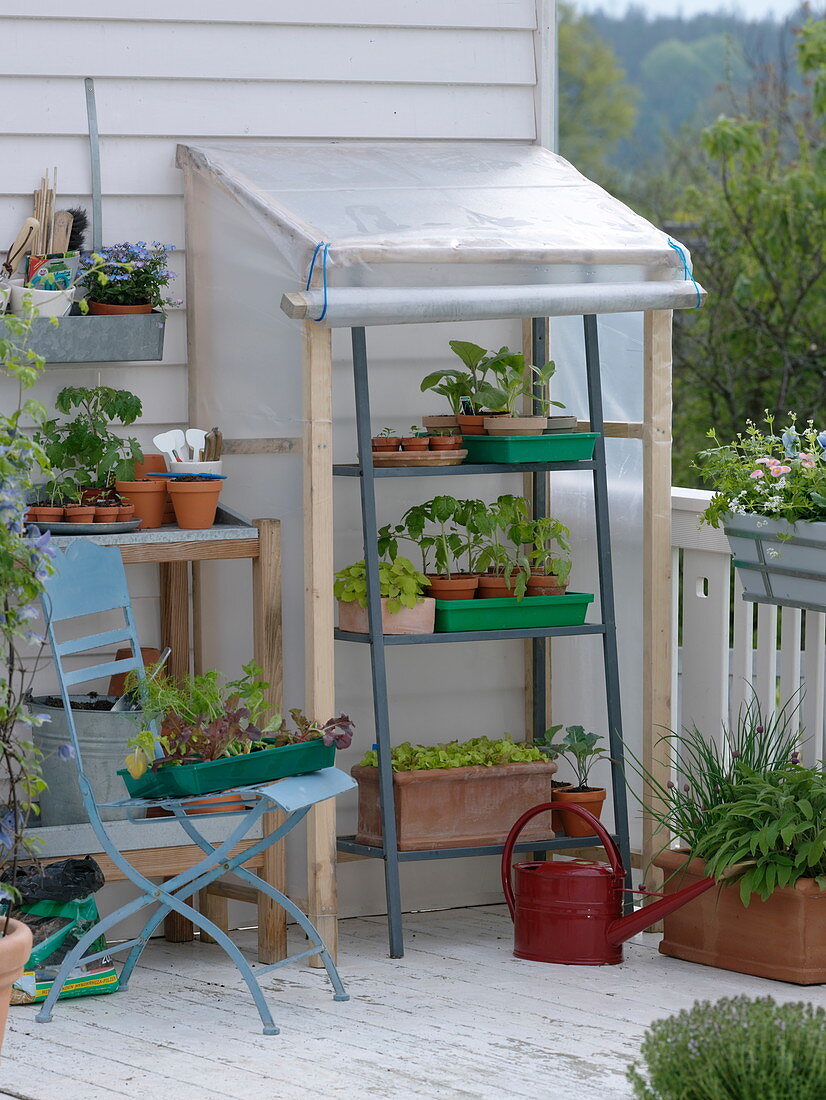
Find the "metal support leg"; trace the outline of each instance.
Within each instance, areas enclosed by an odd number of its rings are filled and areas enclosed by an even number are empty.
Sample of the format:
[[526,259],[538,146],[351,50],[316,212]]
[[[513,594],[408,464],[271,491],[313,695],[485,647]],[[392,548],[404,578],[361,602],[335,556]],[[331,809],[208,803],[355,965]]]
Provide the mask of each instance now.
[[386,891],[388,914],[390,958],[400,958],[404,955],[398,853],[391,755],[385,651],[382,621],[377,542],[378,536],[374,472],[372,458],[370,406],[365,331],[361,327],[352,329],[352,337],[358,453],[362,471],[360,480],[364,546],[368,595],[368,613],[375,726],[377,745]]
[[[548,640],[544,638],[535,638],[532,646],[533,698],[533,729],[535,742],[542,739],[546,726],[547,696],[546,657]],[[532,514],[535,519],[548,516],[548,474],[546,470],[532,474]],[[532,318],[532,352],[534,365],[545,364],[547,353],[546,328],[546,318]],[[535,399],[541,396],[534,385],[534,414],[542,415],[541,405]],[[541,853],[540,858],[545,858],[545,853]]]
[[[584,316],[584,331],[587,383],[591,431],[600,433],[595,445],[594,493],[601,613],[605,631],[603,635],[604,665],[612,774],[612,788],[615,826],[621,854],[626,870],[626,887],[631,888],[631,863],[625,780],[619,672],[611,554],[611,545],[602,397],[597,322],[596,315]],[[628,894],[625,908],[630,908],[632,896]]]

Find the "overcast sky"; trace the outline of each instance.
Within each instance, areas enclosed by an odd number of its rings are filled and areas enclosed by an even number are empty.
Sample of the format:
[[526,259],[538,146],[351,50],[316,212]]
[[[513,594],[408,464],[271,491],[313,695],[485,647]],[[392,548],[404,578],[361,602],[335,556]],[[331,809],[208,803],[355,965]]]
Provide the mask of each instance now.
[[[778,16],[785,16],[799,7],[799,0],[738,0],[672,0],[634,0],[634,6],[641,7],[652,15],[676,15],[681,13],[688,17],[699,12],[736,11],[745,16],[760,17],[771,14]],[[611,15],[621,15],[631,6],[628,0],[575,0],[576,6],[583,11],[591,11],[600,9]]]

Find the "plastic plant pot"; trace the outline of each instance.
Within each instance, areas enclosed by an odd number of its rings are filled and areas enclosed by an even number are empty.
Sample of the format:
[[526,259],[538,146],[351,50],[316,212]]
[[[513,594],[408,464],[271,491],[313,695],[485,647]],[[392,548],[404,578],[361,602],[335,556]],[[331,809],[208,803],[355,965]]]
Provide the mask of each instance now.
[[26,308],[27,295],[35,316],[44,317],[61,317],[66,315],[72,307],[74,290],[45,290],[37,288],[28,288],[14,282],[10,287],[10,295],[11,313],[22,317]]
[[157,529],[162,525],[167,496],[167,484],[164,479],[154,478],[129,482],[116,482],[116,489],[123,499],[134,507],[133,518],[141,520],[141,530]]
[[503,417],[486,417],[484,421],[485,433],[491,436],[531,436],[543,434],[547,426],[547,417],[535,416],[518,417],[514,416],[507,416]]
[[582,625],[585,621],[589,605],[594,601],[594,595],[589,593],[569,593],[557,596],[525,597],[521,602],[513,598],[498,599],[454,601],[436,600],[436,632],[456,632]]
[[217,510],[218,500],[223,484],[223,480],[213,479],[202,481],[185,481],[178,478],[171,478],[168,483],[168,489],[171,496],[177,522],[180,529],[206,529],[212,527]]

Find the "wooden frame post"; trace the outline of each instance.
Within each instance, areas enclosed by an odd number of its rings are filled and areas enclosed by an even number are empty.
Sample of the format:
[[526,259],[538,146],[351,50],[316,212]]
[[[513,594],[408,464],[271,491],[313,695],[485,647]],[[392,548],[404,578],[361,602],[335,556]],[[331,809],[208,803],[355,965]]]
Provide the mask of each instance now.
[[[670,762],[657,742],[672,724],[672,597],[671,500],[671,424],[672,408],[671,357],[672,311],[652,311],[644,313],[643,367],[644,371],[643,458],[643,729],[642,756],[644,767],[663,786],[670,777]],[[643,812],[642,865],[644,869],[667,841],[650,814]],[[657,869],[645,870],[647,887],[657,890],[662,877]],[[649,782],[643,782],[643,799],[648,805],[655,801]]]
[[[253,614],[254,660],[263,670],[262,678],[270,684],[266,699],[273,711],[280,710],[283,704],[282,630],[281,609],[281,541],[280,520],[260,519],[255,521],[259,536],[259,554],[252,564],[253,580]],[[287,912],[263,893],[258,893],[258,958],[261,963],[271,964],[287,957]],[[286,846],[284,840],[263,852],[262,879],[286,891]],[[280,811],[264,814],[262,826],[264,836],[279,827],[286,818]]]
[[[331,332],[309,321],[303,324],[303,351],[302,358],[304,407],[303,489],[304,511],[305,665],[305,710],[312,717],[324,722],[335,713],[334,651],[332,432],[332,361]],[[338,954],[336,873],[336,809],[334,799],[313,806],[308,816],[307,844],[308,882],[308,915],[336,961]],[[310,965],[322,966],[320,957],[313,956]]]

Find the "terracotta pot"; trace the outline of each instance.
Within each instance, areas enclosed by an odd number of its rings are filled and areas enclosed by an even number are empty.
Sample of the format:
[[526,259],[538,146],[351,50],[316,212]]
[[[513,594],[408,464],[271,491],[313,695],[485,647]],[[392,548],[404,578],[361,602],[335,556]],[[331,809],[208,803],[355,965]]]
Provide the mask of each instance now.
[[[563,791],[570,790],[573,785],[572,783],[553,780],[552,783],[552,800],[556,799],[557,794]],[[554,810],[551,815],[552,819],[552,827],[555,833],[561,833],[565,831],[559,810]]]
[[389,436],[384,437],[372,437],[371,442],[372,450],[380,452],[393,452],[399,450],[401,443],[401,437]]
[[[219,795],[193,801],[186,806],[186,815],[195,815],[220,812],[222,813],[242,811],[246,809],[245,803],[236,795]],[[146,817],[151,818],[168,817],[173,816],[172,812],[159,807],[151,807],[147,810]]]
[[[2,1048],[10,1002],[12,985],[21,976],[32,949],[33,938],[30,929],[20,921],[9,919],[6,934],[0,938],[0,1048]],[[4,924],[0,924],[1,931]]]
[[465,574],[459,574],[449,578],[443,575],[427,575],[429,583],[426,594],[442,600],[466,600],[475,598],[479,582],[479,576]]
[[24,522],[29,523],[35,523],[38,521],[40,514],[40,508],[35,506],[30,506],[24,514]]
[[64,506],[48,506],[42,505],[37,508],[38,520],[41,522],[61,522],[63,517],[64,510]]
[[148,302],[136,305],[126,305],[106,303],[101,303],[90,300],[88,302],[90,315],[129,315],[150,313],[152,310],[152,305]]
[[74,523],[90,523],[94,522],[95,508],[93,504],[81,504],[66,505],[64,509],[64,521]]
[[430,447],[430,441],[429,437],[402,437],[401,442],[402,451],[414,451],[419,452],[428,450]]
[[484,424],[486,434],[493,436],[517,436],[542,435],[547,425],[547,417],[534,416],[518,417],[508,415],[499,417],[485,417]]
[[[125,680],[128,673],[117,673],[110,677],[107,695],[117,698],[123,695],[125,686]],[[141,647],[141,655],[144,666],[154,665],[160,659],[160,650],[153,647]],[[132,653],[131,648],[127,647],[116,650],[115,660],[128,659]]]
[[120,505],[118,512],[118,522],[125,522],[133,519],[135,515],[135,507],[133,503],[129,502]]
[[459,414],[456,418],[460,431],[463,436],[478,435],[485,435],[484,423],[486,414]]
[[144,479],[149,473],[165,473],[167,469],[165,457],[160,454],[144,454],[142,460],[135,462],[134,469],[133,480],[138,481]]
[[[435,598],[426,597],[412,609],[403,607],[397,612],[391,613],[388,608],[388,599],[382,599],[382,624],[384,633],[396,635],[428,634],[433,633],[435,624]],[[355,601],[347,603],[338,600],[339,614],[339,629],[351,633],[369,633],[368,608],[363,608]]]
[[210,480],[202,482],[182,482],[178,479],[170,479],[168,487],[172,500],[178,525],[182,529],[204,529],[211,528],[214,522],[219,498],[223,485],[223,480]]
[[[606,795],[606,789],[596,788],[583,791],[570,788],[566,790],[558,790],[553,794],[556,801],[578,805],[590,811],[596,818],[600,818]],[[562,828],[568,836],[581,837],[593,835],[587,822],[577,814],[559,810]]]
[[457,415],[449,414],[451,415],[436,415],[424,417],[422,421],[423,427],[430,430],[456,429],[458,425]]
[[94,510],[94,523],[112,523],[117,522],[118,514],[120,507],[120,503],[112,503],[114,504],[95,505]]
[[435,451],[456,450],[461,449],[463,440],[461,435],[450,435],[448,436],[434,436],[430,437],[430,448]]
[[116,482],[116,490],[128,503],[134,506],[134,518],[141,520],[140,530],[158,529],[162,523],[167,494],[167,481],[161,478],[147,478],[143,480]]
[[515,575],[511,577],[509,584],[504,576],[490,574],[483,574],[479,577],[478,598],[487,599],[515,598],[513,588],[516,581]]
[[[514,764],[393,772],[396,822],[400,850],[438,849],[504,842],[513,824],[522,813],[540,803],[550,801],[552,776],[557,768],[551,760]],[[350,769],[359,786],[357,843],[381,846],[382,837],[377,768],[357,765]],[[552,839],[549,813],[536,817],[523,832],[521,840]]]
[[568,586],[567,581],[564,585],[559,583],[559,578],[552,574],[537,574],[530,575],[527,581],[527,590],[526,594],[529,596],[541,596],[560,595],[565,593]]
[[[753,895],[748,907],[743,906],[736,883],[706,892],[685,909],[679,909],[664,918],[664,935],[658,950],[668,956],[750,975],[803,985],[826,983],[826,894],[813,879],[801,879],[793,886],[777,889],[765,902]],[[655,865],[662,869],[667,880],[662,888],[669,895],[707,875],[704,861],[690,858],[686,852],[666,850],[654,859]]]
[[105,491],[105,486],[97,486],[84,489],[81,492],[81,503],[86,504],[93,504]]

